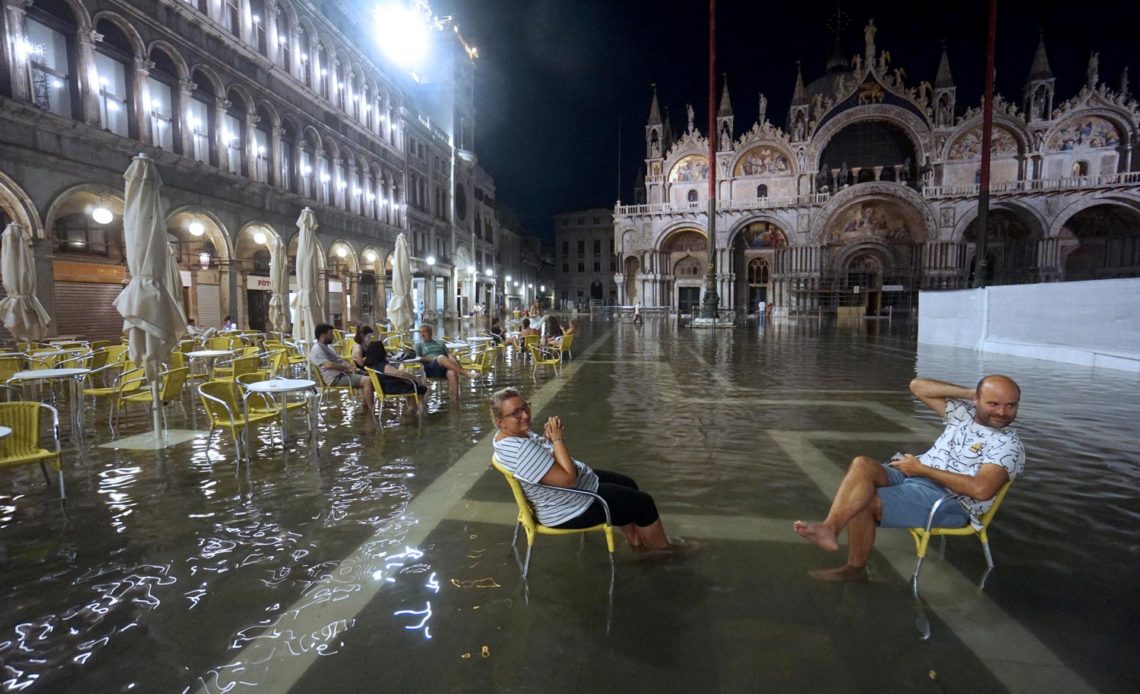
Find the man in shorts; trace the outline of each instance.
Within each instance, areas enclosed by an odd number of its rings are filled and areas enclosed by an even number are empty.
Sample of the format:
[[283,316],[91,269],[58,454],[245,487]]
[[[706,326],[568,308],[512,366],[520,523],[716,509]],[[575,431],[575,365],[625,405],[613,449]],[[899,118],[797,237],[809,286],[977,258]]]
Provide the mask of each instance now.
[[333,326],[326,324],[319,324],[315,330],[315,342],[309,354],[309,361],[319,370],[321,379],[328,385],[350,385],[354,389],[360,389],[365,403],[365,410],[370,410],[373,402],[373,392],[371,380],[367,377],[357,373],[355,366],[339,356],[331,346],[333,339]]
[[417,356],[423,364],[424,373],[427,378],[438,378],[447,380],[450,394],[452,401],[457,401],[459,396],[457,376],[473,377],[477,375],[463,368],[459,361],[449,355],[448,349],[443,341],[433,339],[433,328],[429,325],[424,324],[419,327],[421,339],[415,346]]
[[1005,483],[1019,476],[1024,466],[1024,449],[1016,433],[1010,426],[1017,414],[1020,396],[1020,387],[1007,376],[991,375],[981,379],[974,390],[935,380],[916,378],[909,384],[913,394],[945,420],[945,429],[932,448],[920,456],[899,454],[885,464],[865,456],[855,457],[841,483],[826,519],[821,522],[796,521],[793,526],[797,534],[829,551],[838,551],[838,535],[846,526],[848,534],[848,556],[846,564],[837,568],[808,572],[815,579],[832,582],[864,579],[866,566],[878,527],[907,528],[924,526],[933,503],[948,493],[957,495],[957,503],[945,502],[934,517],[933,527],[962,527],[983,515],[992,504],[993,498]]

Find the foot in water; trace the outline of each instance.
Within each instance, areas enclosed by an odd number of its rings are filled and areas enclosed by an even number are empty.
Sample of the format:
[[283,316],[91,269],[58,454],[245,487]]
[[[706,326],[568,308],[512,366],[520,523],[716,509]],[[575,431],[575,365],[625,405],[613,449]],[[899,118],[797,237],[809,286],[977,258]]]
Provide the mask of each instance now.
[[809,576],[817,580],[824,582],[839,582],[862,581],[868,580],[866,567],[857,567],[846,564],[843,566],[832,569],[815,570],[807,572]]
[[697,553],[703,548],[700,544],[692,540],[688,540],[676,538],[671,540],[669,545],[662,548],[649,548],[642,545],[631,547],[639,558],[644,559],[687,557]]
[[810,523],[802,521],[795,521],[793,525],[794,531],[802,537],[828,551],[837,551],[839,547],[838,545],[836,533],[822,523]]

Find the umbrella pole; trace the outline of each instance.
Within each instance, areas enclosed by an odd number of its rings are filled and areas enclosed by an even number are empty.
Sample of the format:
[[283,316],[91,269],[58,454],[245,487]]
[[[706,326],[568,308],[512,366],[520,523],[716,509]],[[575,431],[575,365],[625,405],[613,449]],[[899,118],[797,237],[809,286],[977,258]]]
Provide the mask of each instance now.
[[160,395],[160,387],[158,377],[151,380],[152,398],[152,406],[154,429],[157,438],[162,435],[161,418],[161,409],[162,405],[159,399]]

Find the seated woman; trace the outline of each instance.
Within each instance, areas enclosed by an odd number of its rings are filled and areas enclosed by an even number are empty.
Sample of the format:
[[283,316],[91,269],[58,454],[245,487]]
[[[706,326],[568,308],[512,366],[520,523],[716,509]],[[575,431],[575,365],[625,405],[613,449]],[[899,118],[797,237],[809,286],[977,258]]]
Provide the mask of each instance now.
[[522,321],[519,336],[515,337],[509,337],[506,341],[507,345],[521,349],[523,345],[523,338],[532,335],[540,335],[539,331],[531,327],[531,322],[529,318],[524,318]]
[[[549,527],[570,529],[590,527],[605,522],[603,506],[596,499],[582,495],[572,495],[544,489],[535,484],[580,489],[596,493],[604,499],[610,510],[612,524],[620,529],[633,550],[671,550],[680,547],[668,539],[652,497],[639,489],[633,480],[623,475],[602,470],[593,470],[583,463],[572,458],[568,450],[563,423],[559,417],[551,417],[544,426],[544,436],[531,432],[531,408],[516,389],[507,388],[492,394],[491,413],[498,431],[492,445],[500,463],[514,474],[535,511],[538,522]],[[695,548],[694,543],[686,543],[686,547]]]
[[505,340],[503,329],[502,329],[499,318],[492,318],[492,322],[489,331],[496,345],[504,342]]
[[365,351],[367,347],[375,338],[374,329],[368,325],[360,325],[353,339],[355,344],[353,346],[351,352],[351,359],[358,368],[365,367]]
[[550,315],[545,318],[542,329],[543,336],[540,343],[544,346],[549,346],[558,347],[564,332],[557,318],[553,315]]
[[427,387],[418,381],[411,373],[402,370],[389,363],[387,353],[382,342],[377,339],[369,343],[365,350],[363,366],[373,369],[379,373],[380,384],[386,394],[392,395],[399,394],[406,394],[415,391],[422,395],[427,392]]

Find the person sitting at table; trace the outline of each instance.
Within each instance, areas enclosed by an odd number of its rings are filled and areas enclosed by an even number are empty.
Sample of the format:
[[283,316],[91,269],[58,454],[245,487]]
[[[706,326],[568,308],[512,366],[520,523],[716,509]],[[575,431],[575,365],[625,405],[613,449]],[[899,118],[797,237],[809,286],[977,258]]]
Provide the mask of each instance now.
[[341,385],[349,385],[354,389],[360,388],[363,396],[366,411],[370,410],[373,399],[371,380],[357,373],[355,366],[342,358],[331,347],[333,340],[333,326],[328,324],[318,324],[315,330],[315,342],[309,354],[309,360],[312,365],[318,368],[321,378],[325,384],[334,386]]
[[367,346],[375,339],[374,335],[375,331],[370,325],[362,324],[358,328],[356,333],[353,338],[354,344],[351,351],[351,359],[359,369],[365,366],[365,354]]
[[492,320],[489,331],[496,345],[504,342],[505,340],[504,334],[500,322],[499,318],[495,317]]
[[458,361],[450,356],[447,347],[442,341],[433,339],[433,330],[430,325],[424,324],[419,327],[421,339],[415,346],[417,356],[422,363],[425,375],[430,378],[447,378],[449,390],[452,400],[457,402],[459,396],[457,376],[475,377],[474,373],[463,368]]
[[223,330],[236,330],[238,326],[231,316],[227,315],[224,320],[223,325]]
[[540,341],[543,346],[557,346],[560,342],[564,332],[557,318],[553,315],[549,315],[545,319],[542,326],[542,332],[543,336]]
[[372,340],[365,349],[363,365],[378,372],[380,382],[385,394],[391,395],[412,393],[414,389],[419,395],[426,394],[427,388],[414,375],[407,371],[398,368],[389,362],[388,352],[380,340]]
[[518,335],[510,337],[506,340],[505,344],[509,346],[521,349],[523,345],[525,336],[536,335],[540,334],[538,330],[531,327],[531,323],[529,318],[523,318],[521,325],[521,329]]

